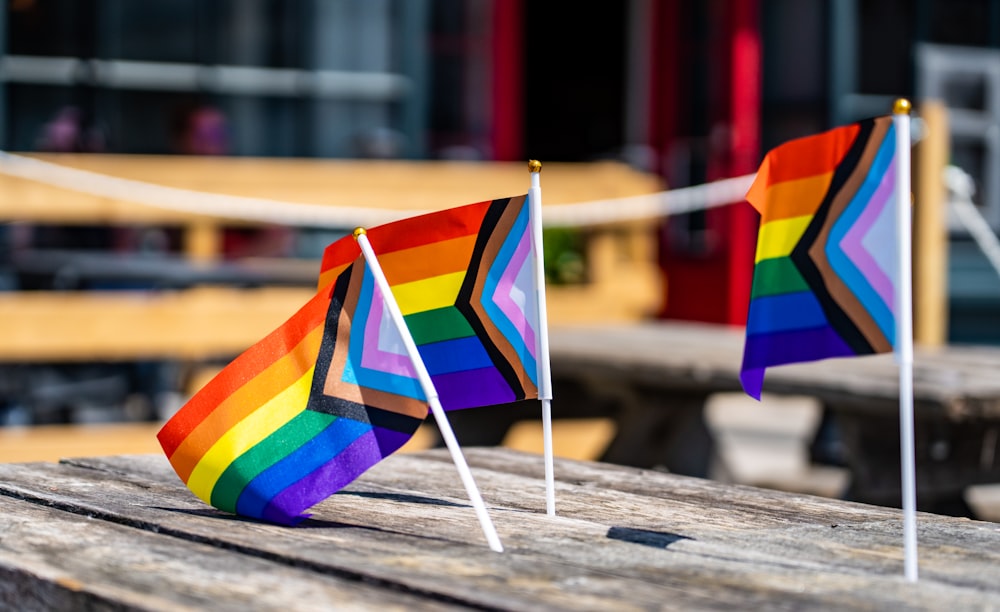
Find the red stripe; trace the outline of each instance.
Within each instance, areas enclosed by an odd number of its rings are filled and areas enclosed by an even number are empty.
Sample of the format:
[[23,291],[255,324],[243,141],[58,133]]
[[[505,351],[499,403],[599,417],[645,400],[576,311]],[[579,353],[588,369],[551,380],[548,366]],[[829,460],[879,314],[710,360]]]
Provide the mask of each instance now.
[[860,128],[856,123],[824,132],[820,134],[792,140],[777,147],[767,154],[770,161],[768,171],[770,184],[833,172],[843,159],[856,139]]
[[746,196],[746,200],[763,215],[768,193],[769,187],[783,182],[802,179],[818,175],[832,173],[843,160],[858,135],[860,128],[857,124],[851,124],[816,135],[796,139],[778,146],[767,153]]
[[[486,201],[408,218],[368,229],[366,234],[376,253],[386,253],[420,246],[430,243],[474,234],[478,232],[491,201]],[[332,269],[345,267],[356,259],[360,254],[360,250],[352,236],[347,236],[328,246],[322,259],[320,286],[324,286],[332,280],[327,272]]]
[[164,425],[157,437],[168,459],[188,435],[229,396],[264,371],[299,344],[314,328],[323,324],[330,299],[329,291],[320,291],[284,324],[240,355],[203,388]]

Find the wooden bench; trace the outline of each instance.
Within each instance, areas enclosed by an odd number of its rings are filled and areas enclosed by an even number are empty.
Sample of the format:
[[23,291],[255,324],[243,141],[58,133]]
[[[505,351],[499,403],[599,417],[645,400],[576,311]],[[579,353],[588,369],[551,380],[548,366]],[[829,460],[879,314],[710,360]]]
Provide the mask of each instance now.
[[[193,293],[115,293],[79,295],[46,292],[0,294],[0,362],[19,363],[126,360],[135,358],[196,359],[234,356],[275,328],[309,299],[308,290],[247,291],[228,288],[199,288]],[[32,154],[31,158],[114,177],[200,192],[334,206],[362,207],[406,213],[443,208],[528,191],[526,163],[415,162],[162,156]],[[154,207],[125,200],[78,192],[0,173],[0,221],[46,224],[183,227],[185,262],[112,262],[95,254],[75,258],[74,272],[107,281],[142,278],[181,287],[191,284],[302,284],[303,262],[264,265],[219,264],[222,227],[260,224],[189,211]],[[655,222],[634,222],[590,228],[583,232],[590,272],[584,284],[553,288],[549,295],[550,317],[556,321],[635,320],[655,311],[662,297],[660,276],[655,259]],[[663,186],[657,177],[635,171],[620,163],[544,165],[545,206],[653,193]],[[27,270],[49,271],[67,262],[67,252],[18,252],[15,263]]]
[[0,292],[0,363],[119,361],[146,359],[197,360],[231,358],[262,338],[294,314],[314,293],[313,289],[272,287],[251,289],[204,287],[178,291],[156,292]]
[[[167,187],[217,195],[250,197],[283,202],[368,209],[391,214],[392,218],[528,192],[529,178],[525,162],[459,162],[351,160],[72,154],[30,154],[31,158],[80,170]],[[598,316],[630,321],[656,312],[662,297],[662,282],[656,259],[656,221],[629,220],[589,227],[581,231],[587,275],[585,283],[552,290],[551,306],[553,315],[567,321],[593,320]],[[182,227],[184,254],[193,261],[214,261],[221,256],[223,227],[260,226],[262,221],[227,218],[202,212],[157,207],[126,200],[78,192],[0,173],[0,217],[1,221],[46,224]],[[542,181],[545,207],[654,193],[664,189],[660,178],[615,162],[544,163]],[[280,205],[271,210],[281,224]],[[197,195],[189,204],[197,210]]]
[[312,518],[290,529],[239,519],[207,507],[184,487],[161,455],[122,456],[0,466],[0,607],[19,609],[267,610],[344,609],[635,610],[664,609],[870,609],[986,610],[1000,600],[996,569],[1000,563],[1000,525],[926,514],[919,515],[920,582],[903,581],[899,510],[732,485],[627,467],[561,460],[555,462],[558,517],[545,516],[541,457],[499,449],[467,449],[468,459],[507,552],[489,552],[448,453],[434,451],[390,457],[313,510]]

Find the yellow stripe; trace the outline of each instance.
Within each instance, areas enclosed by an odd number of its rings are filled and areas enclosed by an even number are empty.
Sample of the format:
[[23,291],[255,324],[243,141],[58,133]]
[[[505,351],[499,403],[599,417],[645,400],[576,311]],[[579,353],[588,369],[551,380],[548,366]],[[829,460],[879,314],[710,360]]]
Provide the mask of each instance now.
[[788,256],[799,241],[813,216],[805,215],[766,223],[761,226],[757,243],[755,263],[765,259]]
[[454,305],[465,277],[466,271],[460,271],[393,286],[392,291],[403,315],[407,315]]
[[207,503],[210,503],[212,490],[221,475],[230,463],[289,421],[306,408],[313,375],[314,367],[310,367],[300,378],[226,432],[208,451],[201,459],[192,472],[186,484],[190,490]]

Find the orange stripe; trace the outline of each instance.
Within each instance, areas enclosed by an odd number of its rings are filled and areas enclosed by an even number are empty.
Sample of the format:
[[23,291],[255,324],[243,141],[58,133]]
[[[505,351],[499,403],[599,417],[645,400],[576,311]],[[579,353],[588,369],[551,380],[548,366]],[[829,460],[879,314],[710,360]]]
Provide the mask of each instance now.
[[377,254],[381,266],[390,285],[394,286],[399,284],[422,280],[455,272],[463,272],[467,269],[478,235],[470,235],[462,237],[384,254]]
[[851,147],[861,128],[856,123],[819,134],[789,141],[773,149],[766,155],[746,196],[746,200],[763,215],[770,205],[768,190],[779,183],[804,179],[817,175],[832,174]]
[[322,289],[334,283],[339,275],[351,265],[351,262],[348,263],[340,264],[328,270],[323,271],[319,276],[317,288]]
[[[376,253],[383,254],[395,250],[407,249],[432,243],[478,233],[484,217],[492,201],[485,201],[408,218],[368,229],[367,235]],[[346,236],[328,246],[323,255],[321,267],[320,286],[325,286],[337,276],[327,274],[328,270],[349,264],[361,254],[352,236]]]
[[[317,326],[290,352],[274,363],[262,373],[251,379],[225,399],[190,432],[169,458],[180,479],[186,482],[191,472],[207,451],[230,429],[299,379],[315,364],[323,334],[323,326]],[[228,372],[231,377],[246,380],[238,370]],[[231,365],[224,370],[223,374],[230,370]]]
[[318,326],[322,326],[329,303],[329,290],[318,293],[285,323],[239,356],[203,388],[164,425],[157,435],[167,457],[171,457],[176,449],[191,432],[229,396],[250,380],[259,375],[284,356]]
[[[466,236],[382,254],[376,253],[384,273],[390,285],[397,285],[466,270],[476,243],[477,234]],[[325,286],[335,281],[337,276],[351,264],[347,263],[331,268],[320,275],[319,286]]]
[[824,198],[832,180],[833,173],[829,172],[797,180],[786,181],[772,185],[765,191],[765,203],[757,207],[761,214],[761,224],[777,220],[814,215]]

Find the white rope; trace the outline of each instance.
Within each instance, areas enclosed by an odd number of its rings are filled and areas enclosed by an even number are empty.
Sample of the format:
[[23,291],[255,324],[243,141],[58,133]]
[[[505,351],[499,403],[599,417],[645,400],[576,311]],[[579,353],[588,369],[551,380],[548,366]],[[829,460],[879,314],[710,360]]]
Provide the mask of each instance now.
[[543,209],[543,221],[546,226],[577,227],[617,223],[675,215],[723,206],[743,201],[755,175],[751,174],[704,184],[644,195],[555,206]]
[[321,205],[294,203],[276,200],[216,194],[163,186],[86,171],[0,151],[0,172],[5,174],[91,195],[136,203],[163,209],[187,212],[217,217],[293,226],[344,228],[379,225],[406,216],[405,211],[340,206],[334,207]]
[[949,165],[944,170],[946,186],[949,192],[949,204],[956,217],[962,224],[979,247],[998,275],[1000,275],[1000,241],[987,221],[972,200],[975,190],[975,185],[971,177],[964,171],[958,167]]
[[[157,208],[231,219],[290,226],[345,229],[361,226],[370,227],[427,211],[410,211],[297,203],[268,199],[208,193],[115,177],[0,151],[0,173],[86,194],[136,203]],[[581,227],[663,217],[726,205],[742,201],[754,175],[746,175],[706,184],[645,195],[561,205],[547,208],[543,211],[543,223],[550,227]]]

